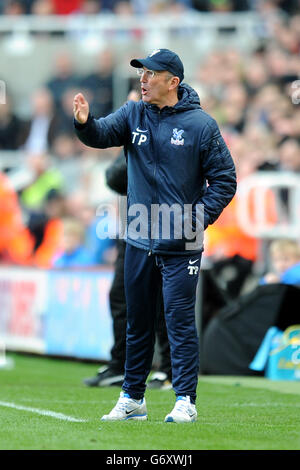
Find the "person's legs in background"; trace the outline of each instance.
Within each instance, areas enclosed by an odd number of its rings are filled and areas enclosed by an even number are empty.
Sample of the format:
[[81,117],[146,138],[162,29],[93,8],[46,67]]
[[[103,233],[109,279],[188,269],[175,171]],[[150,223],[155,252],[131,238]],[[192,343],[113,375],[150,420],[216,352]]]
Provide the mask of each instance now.
[[107,365],[100,367],[96,376],[90,378],[84,379],[84,383],[88,386],[121,386],[124,379],[124,372],[126,349],[126,324],[127,320],[125,292],[124,287],[124,260],[126,245],[123,240],[118,240],[118,253],[115,265],[115,273],[109,296],[110,306],[113,324],[114,343],[111,352],[111,359]]
[[160,360],[157,371],[153,372],[150,379],[147,383],[147,387],[150,389],[158,389],[167,390],[172,388],[172,372],[169,343],[166,326],[163,303],[162,294],[158,306],[158,316],[157,321],[156,334],[158,349],[159,356]]
[[124,283],[124,261],[126,244],[121,239],[118,243],[118,257],[115,266],[115,275],[110,294],[110,301],[111,313],[113,321],[113,326],[114,344],[111,350],[111,360],[109,364],[110,369],[117,374],[124,374],[126,346],[126,332],[127,314],[125,294]]

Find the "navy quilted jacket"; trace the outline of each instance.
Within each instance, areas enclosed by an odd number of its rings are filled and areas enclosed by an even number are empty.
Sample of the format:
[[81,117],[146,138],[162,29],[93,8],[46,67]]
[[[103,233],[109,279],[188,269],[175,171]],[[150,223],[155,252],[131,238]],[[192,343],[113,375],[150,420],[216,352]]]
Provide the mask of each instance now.
[[[191,241],[192,237],[184,231],[184,224],[190,222],[194,231],[201,231],[214,222],[236,193],[236,175],[233,161],[215,120],[202,110],[197,93],[185,83],[179,87],[179,100],[175,106],[159,109],[156,105],[146,104],[142,101],[137,102],[129,101],[115,112],[104,118],[96,119],[90,115],[87,122],[82,125],[75,121],[75,131],[80,140],[88,146],[99,148],[123,146],[127,157],[128,173],[128,223],[127,242],[135,246],[155,253],[168,254],[184,254],[187,241]],[[162,216],[155,208],[172,207],[175,212],[169,211],[170,231],[162,226]],[[191,254],[200,252],[204,249],[202,237],[191,249]],[[192,208],[192,215],[186,212],[184,208]],[[182,216],[178,224],[180,215],[178,209],[182,208]],[[197,207],[202,207],[202,212],[196,212]]]

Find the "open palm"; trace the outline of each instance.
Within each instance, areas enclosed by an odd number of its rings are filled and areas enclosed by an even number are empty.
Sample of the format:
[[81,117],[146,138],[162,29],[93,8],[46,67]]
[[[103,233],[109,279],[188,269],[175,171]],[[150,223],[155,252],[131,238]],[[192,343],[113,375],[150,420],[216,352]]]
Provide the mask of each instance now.
[[80,123],[83,124],[87,121],[89,113],[89,105],[82,93],[78,93],[74,98],[73,105],[73,110],[75,119]]

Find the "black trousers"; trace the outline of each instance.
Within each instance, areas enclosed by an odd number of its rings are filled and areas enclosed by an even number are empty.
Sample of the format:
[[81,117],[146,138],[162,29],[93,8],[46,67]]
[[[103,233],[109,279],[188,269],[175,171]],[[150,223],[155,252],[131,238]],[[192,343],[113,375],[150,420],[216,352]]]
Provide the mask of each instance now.
[[112,370],[115,371],[117,375],[124,373],[126,350],[126,325],[127,321],[126,316],[126,303],[124,285],[124,260],[126,244],[123,240],[118,240],[118,253],[115,265],[115,272],[113,281],[109,295],[111,313],[113,322],[113,327],[114,343],[111,352],[111,359],[109,365]]

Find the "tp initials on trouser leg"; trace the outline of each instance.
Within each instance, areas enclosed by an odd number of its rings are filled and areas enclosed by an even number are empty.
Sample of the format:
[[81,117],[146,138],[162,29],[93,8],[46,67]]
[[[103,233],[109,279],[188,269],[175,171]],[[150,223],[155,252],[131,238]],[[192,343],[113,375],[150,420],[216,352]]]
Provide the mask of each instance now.
[[[158,260],[162,275],[164,305],[167,328],[171,351],[173,386],[176,395],[189,395],[194,402],[196,398],[196,391],[198,380],[199,356],[199,345],[195,319],[195,313],[196,291],[201,259],[201,254],[196,256],[158,256]],[[198,260],[191,266],[199,268],[191,270],[189,261]]]
[[157,256],[162,275],[164,304],[166,321],[171,354],[172,370],[172,384],[177,398],[175,406],[171,413],[165,417],[165,422],[188,422],[195,421],[197,417],[197,412],[195,406],[199,367],[199,342],[196,328],[195,315],[196,292],[201,260],[201,254],[190,256],[191,255],[174,256]]

